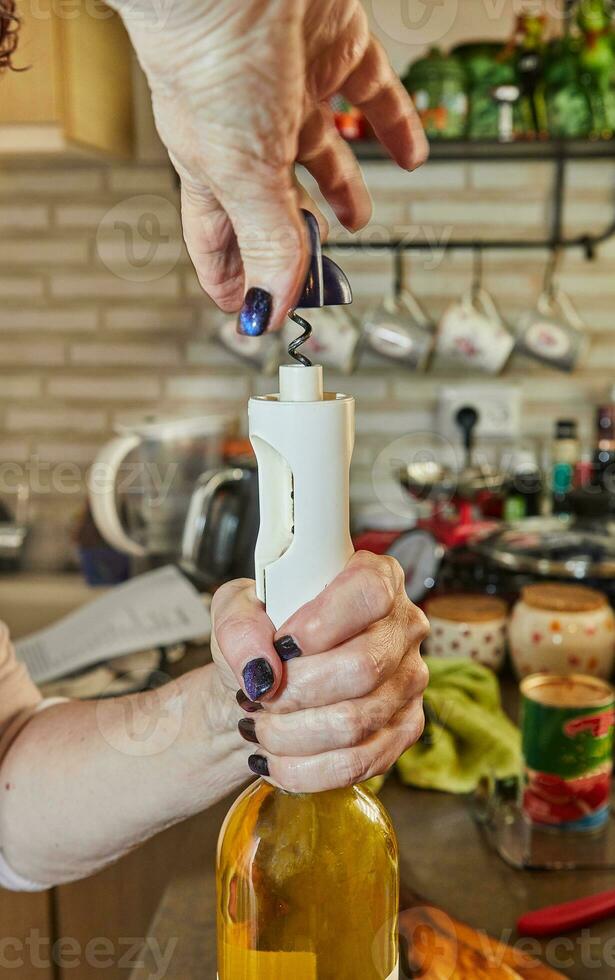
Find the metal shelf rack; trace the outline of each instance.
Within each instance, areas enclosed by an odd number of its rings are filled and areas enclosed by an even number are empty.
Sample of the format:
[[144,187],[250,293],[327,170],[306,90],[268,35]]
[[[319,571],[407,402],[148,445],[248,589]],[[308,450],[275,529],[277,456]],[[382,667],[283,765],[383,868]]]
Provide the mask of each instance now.
[[[546,239],[508,239],[504,238],[484,239],[452,238],[439,246],[447,250],[550,250],[558,252],[564,249],[577,248],[583,249],[588,259],[593,259],[598,246],[615,235],[615,213],[611,222],[598,232],[569,237],[564,234],[564,219],[567,164],[572,161],[606,159],[615,159],[615,139],[598,141],[534,141],[503,143],[475,141],[432,141],[430,159],[431,163],[480,161],[493,163],[515,161],[535,162],[546,161],[554,164],[550,234]],[[331,242],[330,247],[342,249],[390,250],[400,251],[425,250],[425,243],[418,241],[395,238],[388,240],[361,241],[356,239]],[[358,142],[350,144],[361,162],[386,161],[390,158],[385,150],[376,142]]]

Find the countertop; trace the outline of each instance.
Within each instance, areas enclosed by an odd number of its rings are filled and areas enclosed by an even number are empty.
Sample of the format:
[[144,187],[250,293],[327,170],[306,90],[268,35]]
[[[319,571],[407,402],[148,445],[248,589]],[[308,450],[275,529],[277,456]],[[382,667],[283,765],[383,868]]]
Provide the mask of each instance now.
[[79,573],[42,573],[20,572],[0,576],[0,620],[5,622],[9,627],[12,637],[16,639],[47,626],[88,602],[103,594],[107,589],[99,587],[94,588],[87,585]]
[[[615,980],[615,944],[612,920],[542,945],[535,940],[517,940],[513,925],[521,912],[606,889],[615,885],[613,872],[532,872],[512,870],[492,851],[472,817],[467,800],[445,794],[408,789],[391,776],[380,795],[395,822],[400,848],[403,879],[412,889],[457,918],[506,942],[519,942],[519,950],[541,955],[550,966],[574,980]],[[151,927],[140,965],[131,975],[131,980],[151,980],[160,964],[160,951],[165,951],[171,959],[164,980],[216,980],[215,905],[215,875],[212,863],[197,867],[173,881],[167,889]],[[225,807],[218,807],[209,820],[207,832],[200,823],[198,833],[217,833]]]

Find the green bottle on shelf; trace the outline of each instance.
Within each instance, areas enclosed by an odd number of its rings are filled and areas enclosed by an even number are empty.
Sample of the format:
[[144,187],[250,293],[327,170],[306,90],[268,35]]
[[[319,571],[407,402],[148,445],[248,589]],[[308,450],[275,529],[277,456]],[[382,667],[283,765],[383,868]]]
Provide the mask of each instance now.
[[498,140],[500,136],[500,109],[493,92],[500,87],[515,84],[516,76],[513,61],[502,44],[497,42],[463,43],[452,50],[452,54],[460,60],[465,68],[469,91],[469,110],[467,132],[468,138],[472,140]]
[[444,55],[439,48],[432,48],[427,56],[419,60],[410,66],[402,81],[412,98],[429,139],[464,139],[466,132],[468,109],[467,78],[463,63],[453,55]]
[[591,99],[593,121],[592,134],[595,138],[611,139],[615,132],[615,37],[612,27],[610,5],[603,0],[581,0],[577,17],[578,24],[583,36],[580,57],[582,75]]
[[545,73],[546,93],[550,135],[556,139],[588,139],[593,131],[592,101],[586,75],[581,69],[581,39],[570,35],[550,41],[547,49],[545,63]]

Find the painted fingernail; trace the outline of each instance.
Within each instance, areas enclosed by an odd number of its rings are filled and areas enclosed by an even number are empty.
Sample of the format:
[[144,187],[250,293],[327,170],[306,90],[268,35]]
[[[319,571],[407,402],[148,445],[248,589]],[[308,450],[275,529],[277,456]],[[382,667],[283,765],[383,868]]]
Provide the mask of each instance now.
[[242,308],[239,314],[238,331],[242,334],[253,337],[262,335],[266,330],[270,320],[272,309],[272,298],[270,293],[263,289],[256,287],[249,289],[246,294]]
[[248,766],[253,773],[260,776],[269,776],[269,768],[267,759],[263,755],[253,754],[248,758]]
[[244,681],[246,692],[251,701],[257,701],[271,689],[274,683],[274,672],[269,662],[264,658],[259,658],[249,662],[244,668],[242,674]]
[[262,710],[262,704],[250,700],[243,690],[239,689],[236,694],[236,699],[240,707],[247,712],[253,713]]
[[301,656],[302,652],[300,648],[291,635],[285,635],[274,642],[274,647],[282,661],[286,662]]
[[258,739],[255,732],[255,721],[252,719],[241,719],[238,724],[238,730],[244,740],[258,744]]

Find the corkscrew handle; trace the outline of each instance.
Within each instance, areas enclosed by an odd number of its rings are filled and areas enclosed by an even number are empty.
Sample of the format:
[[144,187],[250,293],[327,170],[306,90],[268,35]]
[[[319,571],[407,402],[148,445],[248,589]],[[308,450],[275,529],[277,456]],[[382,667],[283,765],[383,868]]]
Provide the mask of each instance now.
[[287,364],[280,369],[280,394],[250,400],[249,412],[250,436],[258,461],[261,521],[255,556],[257,594],[266,606],[267,612],[277,629],[300,607],[315,597],[342,571],[353,552],[349,526],[349,471],[354,439],[354,399],[341,395],[322,395],[322,368]]

